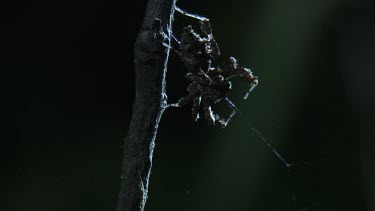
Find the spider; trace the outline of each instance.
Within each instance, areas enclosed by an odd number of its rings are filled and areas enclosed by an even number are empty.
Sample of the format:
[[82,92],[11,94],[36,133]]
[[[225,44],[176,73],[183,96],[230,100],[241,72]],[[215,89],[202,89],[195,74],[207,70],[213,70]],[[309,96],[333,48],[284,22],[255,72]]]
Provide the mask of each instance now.
[[230,80],[234,77],[239,77],[246,80],[250,83],[250,87],[249,91],[244,98],[246,99],[248,95],[258,83],[257,77],[253,75],[250,69],[238,65],[238,61],[233,57],[229,57],[220,64],[218,60],[221,54],[218,45],[213,36],[209,19],[188,13],[179,8],[175,9],[184,15],[198,19],[200,23],[200,28],[204,35],[202,36],[193,30],[191,25],[184,27],[182,33],[180,41],[172,35],[173,39],[178,43],[178,48],[171,48],[181,59],[188,71],[185,76],[190,82],[187,88],[188,95],[179,99],[177,103],[170,104],[166,107],[182,107],[193,101],[192,112],[192,118],[197,122],[199,118],[199,110],[202,103],[206,121],[211,125],[217,125],[223,128],[227,125],[231,118],[235,115],[236,111],[234,109],[228,118],[223,118],[217,113],[211,107],[222,100],[227,98],[232,88],[232,84]]

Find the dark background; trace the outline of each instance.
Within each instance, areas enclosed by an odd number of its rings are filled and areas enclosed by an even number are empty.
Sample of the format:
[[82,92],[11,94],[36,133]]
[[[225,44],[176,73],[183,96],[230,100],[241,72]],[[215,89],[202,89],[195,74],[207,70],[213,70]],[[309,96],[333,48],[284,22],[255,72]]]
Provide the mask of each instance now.
[[[190,107],[169,110],[163,115],[156,142],[147,211],[293,210],[292,192],[295,192],[298,208],[309,210],[375,210],[374,134],[372,125],[375,119],[374,81],[375,77],[375,6],[373,1],[325,0],[312,1],[306,0],[234,0],[228,1],[206,0],[180,0],[179,5],[185,9],[209,17],[224,57],[233,56],[239,59],[241,65],[251,68],[260,79],[260,84],[247,101],[240,100],[247,88],[243,81],[235,81],[232,98],[243,114],[243,120],[237,115],[225,130],[208,126],[204,118],[197,124],[191,120]],[[119,189],[122,151],[121,146],[130,121],[134,92],[133,44],[142,22],[146,0],[132,1],[79,1],[68,0],[3,4],[1,25],[2,43],[1,49],[6,53],[1,58],[1,87],[0,172],[0,211],[36,210],[40,211],[63,210],[78,211],[114,210]],[[169,102],[174,102],[186,94],[187,83],[183,77],[185,70],[173,54],[167,76]],[[289,174],[284,166],[247,126],[250,121],[278,150],[287,159],[298,164]],[[190,21],[176,14],[176,29]]]

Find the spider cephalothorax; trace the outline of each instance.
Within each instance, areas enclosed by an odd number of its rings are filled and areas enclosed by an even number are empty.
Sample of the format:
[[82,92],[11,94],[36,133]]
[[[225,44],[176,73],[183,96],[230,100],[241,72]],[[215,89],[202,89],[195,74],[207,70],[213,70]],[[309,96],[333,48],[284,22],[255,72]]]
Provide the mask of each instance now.
[[216,42],[212,34],[212,31],[209,20],[205,18],[206,19],[200,19],[201,29],[204,35],[203,37],[194,31],[191,25],[184,28],[181,36],[181,40],[179,41],[175,38],[179,45],[178,48],[172,48],[174,52],[180,56],[188,71],[186,74],[186,78],[191,82],[187,89],[189,93],[186,97],[181,98],[177,103],[168,105],[171,107],[180,107],[192,102],[193,102],[192,112],[193,118],[196,122],[199,118],[199,108],[202,103],[206,120],[212,125],[218,125],[221,127],[225,127],[235,112],[227,119],[221,118],[217,113],[212,110],[212,106],[221,100],[227,98],[232,88],[232,85],[230,79],[237,76],[247,80],[251,86],[250,90],[258,84],[257,77],[253,76],[251,70],[243,67],[238,66],[236,58],[230,57],[223,62],[219,64],[218,59],[220,55],[220,51]]

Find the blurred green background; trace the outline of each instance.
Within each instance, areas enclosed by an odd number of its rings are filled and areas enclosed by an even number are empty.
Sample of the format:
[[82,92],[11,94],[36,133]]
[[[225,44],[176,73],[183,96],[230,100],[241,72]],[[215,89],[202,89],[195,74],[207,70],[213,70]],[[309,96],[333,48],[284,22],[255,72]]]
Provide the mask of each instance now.
[[[238,58],[241,65],[252,68],[255,75],[259,76],[260,84],[246,102],[241,99],[246,91],[246,83],[235,80],[231,97],[243,114],[243,120],[237,115],[225,130],[208,126],[204,118],[197,124],[191,120],[190,107],[166,111],[162,119],[156,142],[147,211],[159,211],[294,210],[291,192],[295,192],[297,208],[304,210],[375,210],[375,183],[373,123],[375,119],[374,81],[375,53],[375,1],[323,0],[314,1],[302,0],[248,0],[217,1],[211,0],[181,0],[177,3],[184,9],[209,17],[224,58],[231,56]],[[4,49],[7,55],[1,59],[1,88],[2,122],[0,133],[0,211],[114,210],[120,185],[122,143],[130,121],[134,92],[133,44],[142,22],[146,1],[69,1],[32,2],[21,5],[11,3],[1,8],[9,13],[3,21]],[[167,76],[167,93],[171,103],[186,95],[185,69],[177,57],[172,55]],[[270,141],[287,160],[296,164],[290,174],[280,161],[246,125],[250,122]],[[176,14],[176,35],[184,24],[196,22]]]

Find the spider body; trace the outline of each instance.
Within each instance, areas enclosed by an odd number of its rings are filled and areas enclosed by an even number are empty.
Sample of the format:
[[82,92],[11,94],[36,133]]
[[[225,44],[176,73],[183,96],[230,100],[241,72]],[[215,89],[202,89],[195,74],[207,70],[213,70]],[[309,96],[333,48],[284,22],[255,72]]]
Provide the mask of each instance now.
[[182,34],[180,42],[176,39],[179,45],[178,48],[173,48],[173,51],[180,56],[188,71],[185,76],[190,82],[187,91],[190,93],[185,97],[181,98],[177,103],[168,105],[171,107],[181,107],[193,101],[192,116],[195,121],[198,121],[199,117],[199,110],[202,104],[205,116],[205,117],[210,125],[217,125],[221,127],[225,127],[229,121],[234,115],[235,111],[234,110],[228,119],[221,118],[216,112],[213,111],[212,106],[224,99],[226,99],[230,93],[232,86],[230,79],[234,77],[239,77],[247,80],[253,88],[258,82],[257,77],[253,76],[251,70],[243,67],[238,66],[236,58],[230,57],[223,62],[219,64],[218,59],[220,55],[220,51],[216,42],[212,34],[212,30],[208,19],[203,20],[200,20],[201,26],[201,30],[204,35],[203,37],[194,31],[191,25],[184,28]]

